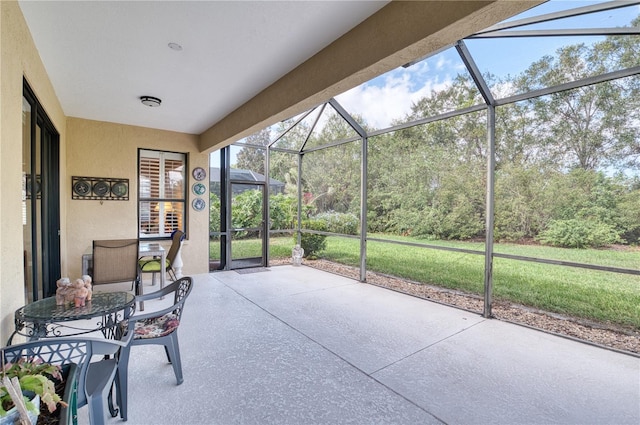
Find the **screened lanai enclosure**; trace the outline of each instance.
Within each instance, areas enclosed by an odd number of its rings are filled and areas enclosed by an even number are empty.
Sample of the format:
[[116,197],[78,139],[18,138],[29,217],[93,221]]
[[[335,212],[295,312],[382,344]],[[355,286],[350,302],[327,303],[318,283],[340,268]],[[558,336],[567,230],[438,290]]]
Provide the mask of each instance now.
[[293,245],[301,243],[307,261],[321,259],[358,268],[361,282],[372,272],[403,278],[409,286],[434,285],[478,296],[484,317],[490,317],[494,302],[509,302],[640,331],[640,2],[550,1],[432,54],[366,82],[299,115],[273,125],[211,155],[211,170],[218,170],[216,190],[210,192],[211,269],[237,269],[290,262]]

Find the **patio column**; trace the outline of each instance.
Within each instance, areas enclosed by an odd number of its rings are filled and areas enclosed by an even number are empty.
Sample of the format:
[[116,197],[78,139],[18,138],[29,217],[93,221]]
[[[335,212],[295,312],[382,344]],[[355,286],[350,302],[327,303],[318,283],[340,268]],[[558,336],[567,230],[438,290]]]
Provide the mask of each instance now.
[[298,159],[297,164],[298,177],[297,184],[297,198],[298,203],[297,214],[297,223],[296,227],[297,237],[297,244],[301,245],[301,224],[302,212],[301,214],[302,208],[302,185],[301,181],[302,175],[302,166],[303,154],[299,152],[297,159]]
[[360,242],[360,282],[366,282],[366,255],[367,247],[366,243],[367,229],[367,191],[368,159],[368,137],[362,137],[361,164],[361,195]]
[[484,309],[483,316],[487,318],[491,317],[492,300],[493,280],[492,272],[493,264],[494,221],[494,197],[495,163],[495,106],[489,105],[487,111],[487,129],[488,139],[487,172],[486,205],[486,230],[485,253],[484,295]]
[[270,259],[270,238],[271,226],[270,203],[270,156],[271,149],[268,145],[265,151],[265,193],[263,199],[263,214],[265,222],[264,228],[265,230],[265,234],[263,240],[263,251],[265,254],[264,263],[265,267],[269,267]]

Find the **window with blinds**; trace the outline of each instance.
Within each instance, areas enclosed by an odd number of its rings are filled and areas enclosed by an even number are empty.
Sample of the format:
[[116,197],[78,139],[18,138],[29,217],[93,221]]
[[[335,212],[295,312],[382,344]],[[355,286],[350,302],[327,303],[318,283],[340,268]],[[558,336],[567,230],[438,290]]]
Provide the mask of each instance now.
[[139,149],[139,180],[138,184],[139,192],[139,238],[156,238],[169,237],[174,230],[181,230],[186,232],[185,225],[186,186],[185,182],[186,154],[181,153],[147,150]]

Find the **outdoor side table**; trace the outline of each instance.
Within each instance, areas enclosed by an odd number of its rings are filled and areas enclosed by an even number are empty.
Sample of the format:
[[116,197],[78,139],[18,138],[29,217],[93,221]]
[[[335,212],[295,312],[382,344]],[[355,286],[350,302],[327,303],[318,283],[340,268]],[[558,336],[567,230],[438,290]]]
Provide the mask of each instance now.
[[127,319],[135,312],[135,296],[128,292],[121,291],[119,292],[94,292],[91,301],[87,301],[84,307],[77,307],[67,304],[61,306],[56,304],[56,297],[48,297],[23,306],[15,311],[15,330],[9,339],[8,344],[10,345],[14,335],[18,334],[33,339],[52,337],[80,335],[99,331],[108,339],[118,339],[120,330],[117,324]]

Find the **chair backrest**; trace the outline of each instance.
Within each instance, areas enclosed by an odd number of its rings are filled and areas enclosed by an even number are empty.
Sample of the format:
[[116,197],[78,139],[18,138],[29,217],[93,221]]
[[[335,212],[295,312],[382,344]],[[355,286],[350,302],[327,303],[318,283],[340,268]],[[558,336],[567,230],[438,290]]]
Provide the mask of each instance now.
[[77,365],[78,369],[77,377],[78,381],[77,402],[78,408],[87,404],[86,385],[87,370],[94,355],[113,355],[122,347],[129,343],[131,336],[127,335],[122,341],[117,341],[95,338],[80,338],[66,337],[46,338],[25,343],[8,346],[0,349],[5,362],[16,362],[19,358],[32,359],[38,358],[47,363],[63,366],[72,363]]
[[178,320],[180,320],[183,311],[184,303],[191,291],[193,286],[192,277],[182,277],[170,285],[169,288],[174,287],[175,284],[174,301],[174,308],[173,312],[177,317]]
[[138,263],[139,239],[120,239],[116,240],[93,240],[93,268],[92,283],[95,285],[120,282],[135,281],[138,275]]
[[161,310],[146,313],[134,315],[128,323],[129,332],[126,334],[132,334],[135,327],[135,322],[153,318],[157,318],[169,313],[174,314],[179,322],[183,311],[184,304],[191,291],[193,286],[193,282],[191,277],[186,276],[177,280],[160,290],[147,294],[136,296],[136,301],[138,302],[156,299],[160,299],[164,297],[173,295],[174,304]]
[[166,257],[168,261],[170,266],[172,266],[176,256],[180,248],[180,245],[185,234],[179,230],[174,230],[172,237],[172,243]]
[[[180,320],[184,304],[191,291],[193,286],[193,282],[191,277],[185,276],[173,282],[169,285],[158,291],[140,296],[136,297],[136,299],[148,299],[159,298],[173,294],[174,302],[172,306],[164,309],[161,315],[167,312],[171,312],[176,315]],[[147,314],[150,316],[159,312],[152,312]]]

